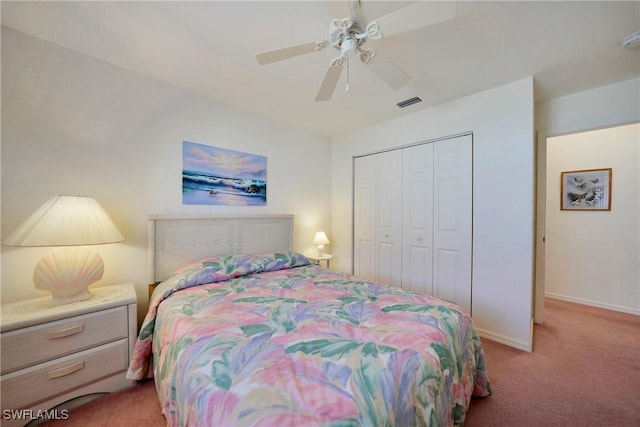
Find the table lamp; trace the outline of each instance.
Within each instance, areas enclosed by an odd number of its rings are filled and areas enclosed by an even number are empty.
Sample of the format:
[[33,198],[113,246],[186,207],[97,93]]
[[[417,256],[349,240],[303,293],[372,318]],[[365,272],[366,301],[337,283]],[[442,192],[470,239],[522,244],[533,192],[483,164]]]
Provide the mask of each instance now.
[[95,199],[89,197],[60,195],[48,200],[11,234],[3,243],[9,246],[63,246],[42,257],[34,269],[33,281],[36,288],[49,291],[52,295],[50,306],[55,306],[92,298],[88,287],[102,278],[104,271],[104,264],[100,255],[92,250],[78,246],[112,243],[123,241],[123,237],[104,210]]
[[318,255],[319,257],[324,255],[324,245],[330,243],[324,231],[318,231],[315,235],[314,237],[313,244],[317,245],[317,249]]

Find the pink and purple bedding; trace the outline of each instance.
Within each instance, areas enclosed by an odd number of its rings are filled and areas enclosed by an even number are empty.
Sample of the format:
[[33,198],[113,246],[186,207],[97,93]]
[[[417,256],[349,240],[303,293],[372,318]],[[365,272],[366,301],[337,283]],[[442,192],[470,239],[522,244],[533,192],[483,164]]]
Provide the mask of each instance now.
[[130,380],[154,376],[163,412],[169,425],[192,426],[393,426],[462,426],[471,397],[491,394],[481,342],[470,318],[461,308],[432,297],[362,280],[317,266],[298,253],[284,253],[214,257],[184,267],[156,289],[138,339],[128,374]]

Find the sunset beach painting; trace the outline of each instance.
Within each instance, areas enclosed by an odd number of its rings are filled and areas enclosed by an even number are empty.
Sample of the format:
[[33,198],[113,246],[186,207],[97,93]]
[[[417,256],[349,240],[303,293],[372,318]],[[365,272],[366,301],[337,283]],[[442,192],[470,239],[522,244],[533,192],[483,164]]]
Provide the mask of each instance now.
[[219,205],[262,206],[266,205],[267,183],[266,179],[267,165],[267,157],[200,144],[183,140],[183,204]]

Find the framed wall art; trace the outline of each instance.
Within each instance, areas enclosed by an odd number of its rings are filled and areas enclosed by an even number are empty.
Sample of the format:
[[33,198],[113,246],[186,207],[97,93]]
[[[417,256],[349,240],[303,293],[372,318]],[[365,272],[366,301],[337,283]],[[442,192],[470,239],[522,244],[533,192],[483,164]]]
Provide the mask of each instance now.
[[596,169],[569,171],[561,172],[561,210],[603,211],[611,211],[612,181],[612,168],[605,168],[603,169]]
[[183,141],[183,169],[182,174],[183,204],[218,205],[256,206],[266,206],[267,190],[267,159],[263,156]]

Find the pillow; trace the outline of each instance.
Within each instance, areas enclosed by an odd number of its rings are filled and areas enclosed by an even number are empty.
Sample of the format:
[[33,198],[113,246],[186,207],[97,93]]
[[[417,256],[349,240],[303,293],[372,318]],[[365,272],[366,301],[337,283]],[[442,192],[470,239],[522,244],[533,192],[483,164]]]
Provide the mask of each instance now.
[[288,252],[282,252],[255,254],[227,255],[209,257],[187,264],[176,271],[167,281],[182,282],[179,288],[195,286],[202,284],[224,281],[233,278],[256,273],[280,270],[312,264],[310,260],[297,252]]

